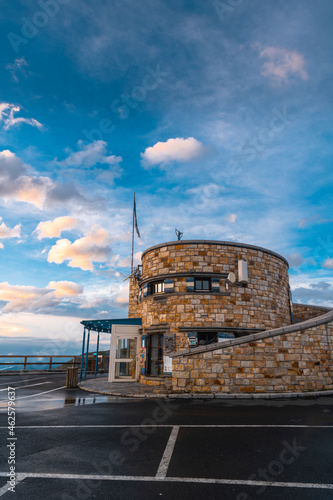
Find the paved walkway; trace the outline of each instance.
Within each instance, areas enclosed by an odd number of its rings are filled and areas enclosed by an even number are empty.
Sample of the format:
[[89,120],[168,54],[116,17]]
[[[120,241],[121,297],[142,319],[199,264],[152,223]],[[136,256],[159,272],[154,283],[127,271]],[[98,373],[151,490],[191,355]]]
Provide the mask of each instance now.
[[108,382],[108,377],[101,377],[94,379],[89,379],[78,384],[80,388],[87,391],[121,397],[144,398],[176,398],[217,399],[279,399],[283,398],[287,399],[326,396],[333,396],[333,391],[321,391],[305,393],[277,393],[255,394],[210,394],[198,393],[176,394],[167,391],[165,387],[154,387],[136,382]]
[[78,384],[80,388],[87,391],[122,397],[138,397],[142,398],[149,397],[166,397],[168,396],[166,388],[154,387],[139,383],[140,382],[108,382],[108,377],[100,377],[95,379],[89,379]]

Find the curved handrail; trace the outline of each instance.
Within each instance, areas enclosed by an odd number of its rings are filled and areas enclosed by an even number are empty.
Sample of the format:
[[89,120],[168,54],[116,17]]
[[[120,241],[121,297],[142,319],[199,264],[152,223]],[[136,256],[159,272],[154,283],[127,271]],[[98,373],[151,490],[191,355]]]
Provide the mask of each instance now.
[[245,337],[240,337],[235,339],[225,340],[221,342],[198,347],[190,348],[172,353],[167,355],[172,358],[183,356],[187,356],[226,348],[260,340],[286,334],[302,331],[332,322],[333,322],[333,308],[326,313],[322,315],[306,320],[302,322],[254,334],[249,335]]

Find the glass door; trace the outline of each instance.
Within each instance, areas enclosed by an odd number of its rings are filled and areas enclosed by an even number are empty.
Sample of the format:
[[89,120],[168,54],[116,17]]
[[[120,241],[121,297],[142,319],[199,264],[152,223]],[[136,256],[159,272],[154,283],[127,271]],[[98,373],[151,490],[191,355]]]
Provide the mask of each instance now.
[[115,371],[114,376],[115,380],[137,380],[137,362],[138,340],[136,337],[132,338],[129,337],[117,336],[116,342],[115,365]]
[[139,360],[139,351],[141,335],[139,333],[139,326],[127,325],[113,325],[111,334],[110,353],[109,375],[108,380],[110,382],[136,382],[139,378],[140,365]]

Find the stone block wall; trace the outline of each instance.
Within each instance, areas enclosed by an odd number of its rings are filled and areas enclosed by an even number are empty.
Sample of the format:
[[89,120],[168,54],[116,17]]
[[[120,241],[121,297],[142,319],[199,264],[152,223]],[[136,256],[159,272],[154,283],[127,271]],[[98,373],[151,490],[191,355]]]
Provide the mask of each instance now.
[[256,341],[212,351],[174,358],[172,378],[174,392],[219,393],[258,393],[301,392],[333,389],[332,368],[333,334],[333,322],[305,330],[292,333],[265,338]]
[[[177,333],[181,327],[213,327],[220,328],[227,327],[269,329],[291,324],[289,293],[288,265],[284,258],[270,251],[249,245],[225,242],[190,240],[191,241],[172,242],[150,248],[142,254],[142,274],[140,286],[155,280],[174,279],[174,292],[151,295],[139,300],[139,283],[131,280],[130,288],[129,317],[141,317],[143,331],[149,327],[167,325],[171,333]],[[207,275],[220,281],[220,292],[187,292],[186,287],[186,277]],[[241,258],[248,263],[249,281],[247,285],[227,283],[227,277],[230,272],[238,273],[238,262]],[[178,333],[177,338],[177,349],[184,347],[185,337]]]
[[141,318],[141,308],[139,300],[139,282],[132,277],[130,278],[129,297],[129,302],[128,317],[131,318]]
[[329,311],[329,308],[301,304],[293,303],[293,310],[294,318],[295,322],[308,320],[309,319],[319,316]]

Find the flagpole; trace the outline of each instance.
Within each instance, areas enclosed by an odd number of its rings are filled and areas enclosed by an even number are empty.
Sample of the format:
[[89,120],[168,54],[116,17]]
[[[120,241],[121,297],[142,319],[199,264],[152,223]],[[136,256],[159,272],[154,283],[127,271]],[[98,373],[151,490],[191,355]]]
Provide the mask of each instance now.
[[134,194],[134,199],[133,210],[132,233],[132,246],[131,263],[131,273],[133,273],[134,267],[134,231],[135,219],[134,221],[135,215],[135,192]]

